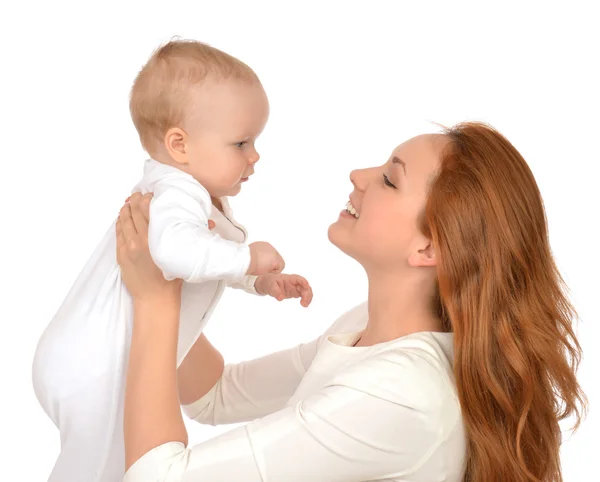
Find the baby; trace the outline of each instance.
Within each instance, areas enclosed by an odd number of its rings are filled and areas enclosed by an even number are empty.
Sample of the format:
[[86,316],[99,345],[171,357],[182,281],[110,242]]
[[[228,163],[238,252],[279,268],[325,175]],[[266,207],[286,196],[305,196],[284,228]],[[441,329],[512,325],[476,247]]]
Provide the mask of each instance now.
[[[259,157],[254,144],[267,122],[269,111],[268,100],[258,77],[246,64],[221,51],[196,41],[172,41],[157,50],[137,76],[131,92],[130,111],[142,144],[151,157],[145,164],[143,176],[132,192],[152,192],[148,241],[152,257],[167,279],[183,278],[178,355],[179,366],[203,330],[226,286],[277,298],[302,297],[304,306],[310,299],[310,287],[303,277],[281,273],[285,264],[278,252],[267,242],[245,243],[248,233],[233,217],[226,197],[236,195],[252,174]],[[91,257],[39,341],[33,365],[33,383],[39,402],[61,432],[61,452],[49,480],[53,482],[118,482],[124,476],[124,453],[122,427],[125,376],[132,325],[132,302],[122,283],[116,257],[115,229],[113,224]]]

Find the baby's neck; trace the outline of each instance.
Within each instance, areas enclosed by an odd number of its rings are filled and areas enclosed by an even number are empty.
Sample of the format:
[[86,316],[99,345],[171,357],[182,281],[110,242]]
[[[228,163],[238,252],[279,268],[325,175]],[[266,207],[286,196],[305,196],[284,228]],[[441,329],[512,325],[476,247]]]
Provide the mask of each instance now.
[[[167,153],[163,152],[155,151],[157,152],[149,152],[152,159],[163,164],[172,166],[179,169],[183,168],[170,158],[170,157]],[[211,195],[211,201],[214,206],[222,213],[224,212],[221,200]]]
[[152,159],[163,164],[179,168],[177,164],[166,151],[164,148],[158,149],[148,150],[148,153]]
[[215,206],[221,213],[225,213],[224,212],[223,206],[221,200],[212,196],[211,195],[211,199],[213,206]]

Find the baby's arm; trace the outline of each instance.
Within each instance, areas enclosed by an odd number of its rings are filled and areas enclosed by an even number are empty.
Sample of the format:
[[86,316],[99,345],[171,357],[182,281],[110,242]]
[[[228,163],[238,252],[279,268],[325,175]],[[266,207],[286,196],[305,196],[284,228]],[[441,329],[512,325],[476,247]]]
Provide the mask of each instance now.
[[227,285],[232,288],[242,290],[255,295],[263,296],[258,293],[255,287],[255,283],[258,277],[254,275],[248,275],[239,280],[232,280],[228,281]]
[[166,279],[180,278],[185,281],[194,283],[217,279],[235,280],[244,277],[249,267],[251,258],[249,246],[225,239],[209,231],[208,220],[211,209],[211,199],[209,194],[202,186],[188,179],[177,177],[161,180],[156,186],[150,208],[148,235],[149,248],[154,261],[163,272]]

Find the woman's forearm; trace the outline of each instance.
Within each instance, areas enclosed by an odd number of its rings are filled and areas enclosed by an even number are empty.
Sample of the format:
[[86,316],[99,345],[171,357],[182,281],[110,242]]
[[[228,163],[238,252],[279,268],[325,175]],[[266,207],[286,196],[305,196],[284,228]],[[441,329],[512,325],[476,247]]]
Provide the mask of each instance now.
[[221,354],[209,341],[202,333],[188,353],[178,370],[178,383],[180,403],[184,405],[190,404],[198,400],[208,393],[217,382],[223,373],[224,367],[224,360]]
[[179,306],[178,301],[158,299],[152,302],[134,304],[134,323],[127,375],[124,420],[124,429],[126,469],[151,449],[168,442],[178,441],[187,445],[187,432],[182,418],[177,390],[177,377],[176,358],[177,350]]

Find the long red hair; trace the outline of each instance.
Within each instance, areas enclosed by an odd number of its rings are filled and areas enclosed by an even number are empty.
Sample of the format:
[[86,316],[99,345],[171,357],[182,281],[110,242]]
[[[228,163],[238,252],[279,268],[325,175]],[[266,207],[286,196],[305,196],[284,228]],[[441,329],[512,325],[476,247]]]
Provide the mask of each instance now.
[[498,132],[485,124],[468,122],[446,129],[439,173],[432,182],[423,221],[423,231],[431,238],[438,257],[439,311],[448,330],[453,330],[455,351],[454,370],[468,441],[468,450],[465,482],[562,482],[559,450],[561,442],[560,420],[573,416],[576,430],[587,409],[587,400],[576,378],[576,372],[581,359],[581,348],[571,324],[577,315],[566,294],[566,288],[551,254],[545,213],[541,196],[533,175],[524,159],[510,142]]

